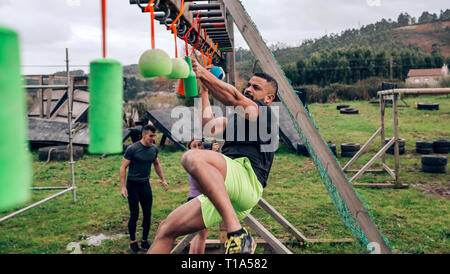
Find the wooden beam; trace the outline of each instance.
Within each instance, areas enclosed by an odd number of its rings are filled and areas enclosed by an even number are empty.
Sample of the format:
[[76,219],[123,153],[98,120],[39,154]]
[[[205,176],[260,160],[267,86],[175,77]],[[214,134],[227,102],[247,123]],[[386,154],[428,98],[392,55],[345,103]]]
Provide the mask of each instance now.
[[244,218],[244,220],[247,224],[248,225],[272,247],[277,254],[292,254],[292,252],[285,246],[274,236],[260,223],[250,214],[248,216]]
[[384,162],[382,165],[383,169],[387,171],[394,180],[395,178],[395,174]]
[[354,239],[350,238],[339,238],[337,239],[308,239],[308,242],[311,243],[333,243],[338,242],[343,243],[350,242],[354,242]]
[[350,182],[354,182],[355,181],[372,165],[379,157],[383,155],[386,151],[395,141],[395,140],[393,137],[380,151],[375,154],[373,158],[362,168],[361,168],[359,172],[354,175],[350,180]]
[[258,201],[258,205],[260,206],[270,215],[281,225],[290,233],[298,239],[298,240],[303,241],[308,241],[308,239],[300,232],[288,221],[272,206],[264,199],[262,198]]
[[400,185],[389,183],[356,183],[358,184],[354,184],[354,186],[368,187],[371,188],[407,188],[410,186],[407,184],[400,184]]
[[236,0],[223,0],[226,8],[233,18],[236,25],[249,46],[264,72],[268,73],[277,80],[279,88],[279,96],[281,100],[286,106],[291,116],[295,119],[294,124],[298,125],[315,153],[322,166],[327,168],[327,172],[339,195],[346,205],[350,214],[356,221],[369,242],[375,242],[380,245],[380,253],[391,253],[381,234],[374,223],[343,172],[309,116],[308,113],[298,99],[294,91],[274,57],[267,47],[263,39],[256,28],[255,24],[250,18],[240,2]]
[[183,251],[185,247],[189,245],[192,240],[197,234],[199,232],[197,232],[186,235],[175,247],[174,247],[170,253],[171,254],[179,254]]
[[380,133],[382,129],[381,130],[381,126],[369,139],[361,148],[343,168],[344,171],[348,168],[364,153],[368,147],[373,141]]
[[412,94],[421,95],[428,94],[432,95],[441,94],[450,94],[450,88],[412,88],[408,89],[395,89],[380,91],[376,93],[380,96],[384,95],[401,94]]
[[[368,169],[364,172],[367,173],[381,173],[386,171],[382,169],[381,169]],[[348,170],[345,172],[352,173],[356,173],[360,171],[361,170]]]

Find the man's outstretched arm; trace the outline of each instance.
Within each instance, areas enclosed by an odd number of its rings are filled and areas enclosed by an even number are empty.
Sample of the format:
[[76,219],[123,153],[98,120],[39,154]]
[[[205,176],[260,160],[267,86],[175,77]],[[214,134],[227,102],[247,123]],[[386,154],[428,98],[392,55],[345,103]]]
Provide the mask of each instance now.
[[258,116],[258,108],[257,104],[245,96],[241,93],[233,86],[225,82],[218,79],[205,68],[203,67],[193,58],[192,61],[192,67],[198,78],[207,89],[211,92],[212,96],[227,106],[241,106],[246,112],[246,117],[250,120],[255,120]]
[[219,134],[223,132],[226,126],[227,121],[226,117],[219,117],[215,118],[210,104],[208,91],[202,83],[200,90],[199,96],[201,100],[201,105],[199,105],[199,111],[200,119],[202,123],[202,131],[204,135],[209,136],[213,136]]

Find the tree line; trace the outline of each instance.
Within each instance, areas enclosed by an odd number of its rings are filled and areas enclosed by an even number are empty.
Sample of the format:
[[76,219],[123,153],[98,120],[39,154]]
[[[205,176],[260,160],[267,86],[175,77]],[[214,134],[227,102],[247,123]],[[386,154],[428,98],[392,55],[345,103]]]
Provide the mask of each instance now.
[[376,50],[369,47],[357,46],[356,47],[340,48],[334,49],[330,51],[323,50],[314,53],[308,58],[300,57],[296,63],[284,66],[283,69],[286,75],[291,81],[293,85],[299,85],[312,84],[323,86],[333,83],[352,84],[364,79],[372,77],[391,78],[405,80],[410,69],[431,68],[441,68],[445,62],[450,63],[450,57],[446,60],[436,45],[431,53],[425,53],[411,46],[407,48],[387,50]]

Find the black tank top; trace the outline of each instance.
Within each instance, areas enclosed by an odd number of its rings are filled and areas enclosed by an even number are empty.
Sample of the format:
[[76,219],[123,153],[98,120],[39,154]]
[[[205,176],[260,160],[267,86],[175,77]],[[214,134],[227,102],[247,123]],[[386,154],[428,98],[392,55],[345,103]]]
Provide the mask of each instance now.
[[259,110],[259,114],[256,121],[250,121],[241,116],[236,113],[233,113],[227,116],[227,125],[223,135],[225,142],[222,148],[222,153],[227,156],[233,159],[243,157],[247,157],[250,161],[253,169],[260,183],[265,187],[273,160],[274,154],[278,147],[278,125],[271,123],[275,123],[274,118],[271,108],[267,106],[264,102],[257,100],[255,102],[258,106]]

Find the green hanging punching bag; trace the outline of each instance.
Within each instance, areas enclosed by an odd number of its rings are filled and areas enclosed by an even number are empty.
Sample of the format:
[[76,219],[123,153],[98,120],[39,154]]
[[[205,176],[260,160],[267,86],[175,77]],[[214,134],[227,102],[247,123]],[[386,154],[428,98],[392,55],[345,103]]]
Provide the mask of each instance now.
[[31,196],[30,189],[32,180],[31,163],[31,158],[27,148],[27,133],[28,129],[26,115],[26,98],[20,73],[19,48],[19,41],[17,33],[11,29],[5,28],[0,26],[0,123],[1,127],[0,134],[0,210],[8,209],[27,201]]
[[188,77],[183,79],[184,86],[185,90],[185,96],[188,97],[193,97],[198,96],[197,86],[197,82],[196,75],[192,69],[191,58],[190,56],[185,56],[185,59],[189,66],[189,73]]
[[123,148],[122,137],[122,127],[123,111],[122,107],[123,99],[123,72],[121,64],[117,61],[112,59],[98,59],[90,62],[89,89],[90,94],[88,115],[89,129],[89,134],[90,140],[88,148],[89,153],[96,154],[112,154],[121,153]]

